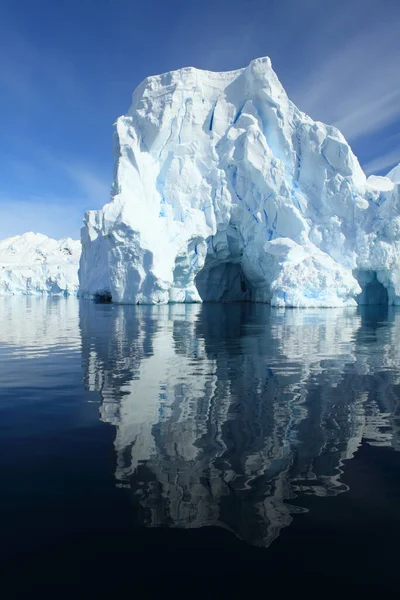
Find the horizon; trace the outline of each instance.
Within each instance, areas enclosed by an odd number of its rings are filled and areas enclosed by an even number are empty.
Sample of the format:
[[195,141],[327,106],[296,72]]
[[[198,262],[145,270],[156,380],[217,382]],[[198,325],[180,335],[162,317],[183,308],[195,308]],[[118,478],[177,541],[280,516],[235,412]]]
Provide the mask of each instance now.
[[270,56],[273,67],[290,100],[313,119],[335,126],[342,132],[367,175],[384,175],[400,162],[400,82],[396,72],[400,49],[400,7],[396,0],[339,0],[334,7],[321,5],[317,0],[247,1],[245,11],[238,0],[229,3],[230,12],[222,0],[185,3],[174,0],[166,7],[160,0],[147,7],[125,0],[118,0],[111,6],[104,0],[70,1],[63,14],[48,0],[39,0],[34,6],[26,0],[7,3],[0,26],[2,51],[0,80],[3,127],[2,168],[0,202],[3,212],[0,240],[33,231],[58,239],[66,237],[78,239],[85,211],[100,208],[109,200],[113,174],[112,123],[128,109],[133,91],[147,77],[191,66],[200,70],[229,71],[244,68],[255,58]]

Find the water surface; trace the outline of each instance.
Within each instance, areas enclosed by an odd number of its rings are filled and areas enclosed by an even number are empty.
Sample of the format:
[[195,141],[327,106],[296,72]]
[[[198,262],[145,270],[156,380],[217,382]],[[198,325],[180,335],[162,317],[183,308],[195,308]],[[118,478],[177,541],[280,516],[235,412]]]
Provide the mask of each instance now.
[[106,585],[131,590],[133,576],[136,584],[165,587],[167,581],[203,585],[218,598],[258,586],[268,573],[274,584],[298,586],[298,578],[326,582],[327,577],[342,586],[372,586],[396,588],[400,510],[399,453],[400,311],[381,307],[352,309],[282,310],[248,303],[158,306],[119,306],[66,299],[4,298],[0,300],[0,455],[2,534],[2,564],[14,585],[10,598],[19,586],[54,586],[98,593]]

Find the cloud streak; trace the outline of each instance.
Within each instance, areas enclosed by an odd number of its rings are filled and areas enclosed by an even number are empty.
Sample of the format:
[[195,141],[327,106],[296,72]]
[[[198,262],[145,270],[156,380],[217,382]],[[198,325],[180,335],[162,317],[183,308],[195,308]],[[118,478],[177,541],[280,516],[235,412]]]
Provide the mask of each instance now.
[[[400,19],[398,11],[396,15],[388,14],[377,23],[371,19],[359,20],[351,38],[338,49],[337,46],[332,47],[329,55],[324,55],[323,46],[321,51],[322,59],[319,65],[308,78],[299,84],[293,94],[293,98],[303,110],[315,118],[334,125],[340,129],[349,141],[353,141],[376,132],[400,119],[400,79],[398,75],[398,67],[400,52]],[[343,12],[342,17],[343,22],[349,22],[350,16]],[[315,45],[321,45],[322,41]]]
[[[11,161],[8,166],[21,181],[30,183],[31,192],[17,191],[3,192],[0,197],[0,208],[2,216],[0,227],[0,239],[29,231],[40,232],[53,237],[79,237],[85,211],[102,207],[110,198],[111,177],[99,173],[98,169],[86,163],[68,158],[61,160],[42,147],[31,149],[26,140],[26,146],[31,159]],[[44,186],[39,183],[47,180],[46,174],[51,172],[53,184]]]
[[396,147],[396,148],[382,155],[375,158],[368,162],[364,166],[364,170],[368,176],[369,175],[375,173],[382,172],[386,174],[395,166],[400,163],[400,147]]
[[61,168],[67,175],[78,187],[81,191],[83,195],[93,206],[95,208],[102,206],[110,200],[110,192],[111,186],[110,181],[106,181],[104,177],[99,175],[93,168],[90,168],[86,165],[66,162],[65,164],[60,162],[59,164]]
[[80,204],[79,200],[68,198],[31,196],[23,200],[9,196],[0,198],[0,208],[2,215],[0,226],[0,240],[29,231],[44,234],[57,239],[69,237],[79,238],[79,232],[83,222],[83,214],[79,209]]

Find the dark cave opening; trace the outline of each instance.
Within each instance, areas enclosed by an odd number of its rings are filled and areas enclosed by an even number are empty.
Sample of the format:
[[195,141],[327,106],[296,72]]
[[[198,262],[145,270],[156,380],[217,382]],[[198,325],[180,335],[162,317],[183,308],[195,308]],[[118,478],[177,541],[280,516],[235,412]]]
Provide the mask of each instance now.
[[111,303],[112,301],[112,297],[110,292],[106,291],[104,292],[98,292],[95,294],[93,299],[95,303],[103,304],[104,303]]
[[208,264],[206,259],[206,264],[200,273],[196,276],[195,283],[200,296],[203,302],[241,302],[252,301],[253,297],[253,287],[246,277],[240,263],[232,262],[222,262],[214,264]]
[[377,305],[388,305],[389,301],[388,289],[378,280],[377,272],[372,270],[359,271],[355,271],[355,275],[362,289],[362,291],[356,299],[358,304],[366,306]]

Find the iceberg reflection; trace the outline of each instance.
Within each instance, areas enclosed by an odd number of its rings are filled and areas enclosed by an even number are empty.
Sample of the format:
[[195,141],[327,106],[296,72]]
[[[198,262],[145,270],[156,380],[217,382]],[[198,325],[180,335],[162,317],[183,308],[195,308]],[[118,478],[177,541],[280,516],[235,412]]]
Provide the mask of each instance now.
[[399,403],[396,388],[400,382],[400,311],[389,309],[382,313],[378,308],[314,310],[277,310],[263,304],[136,306],[95,305],[82,302],[80,318],[86,386],[101,393],[101,419],[116,426],[116,476],[117,484],[131,488],[137,522],[149,526],[194,527],[217,525],[228,528],[250,543],[266,546],[288,525],[297,509],[292,500],[301,494],[334,495],[348,489],[340,480],[343,461],[351,459],[362,441],[398,448],[399,442]]

